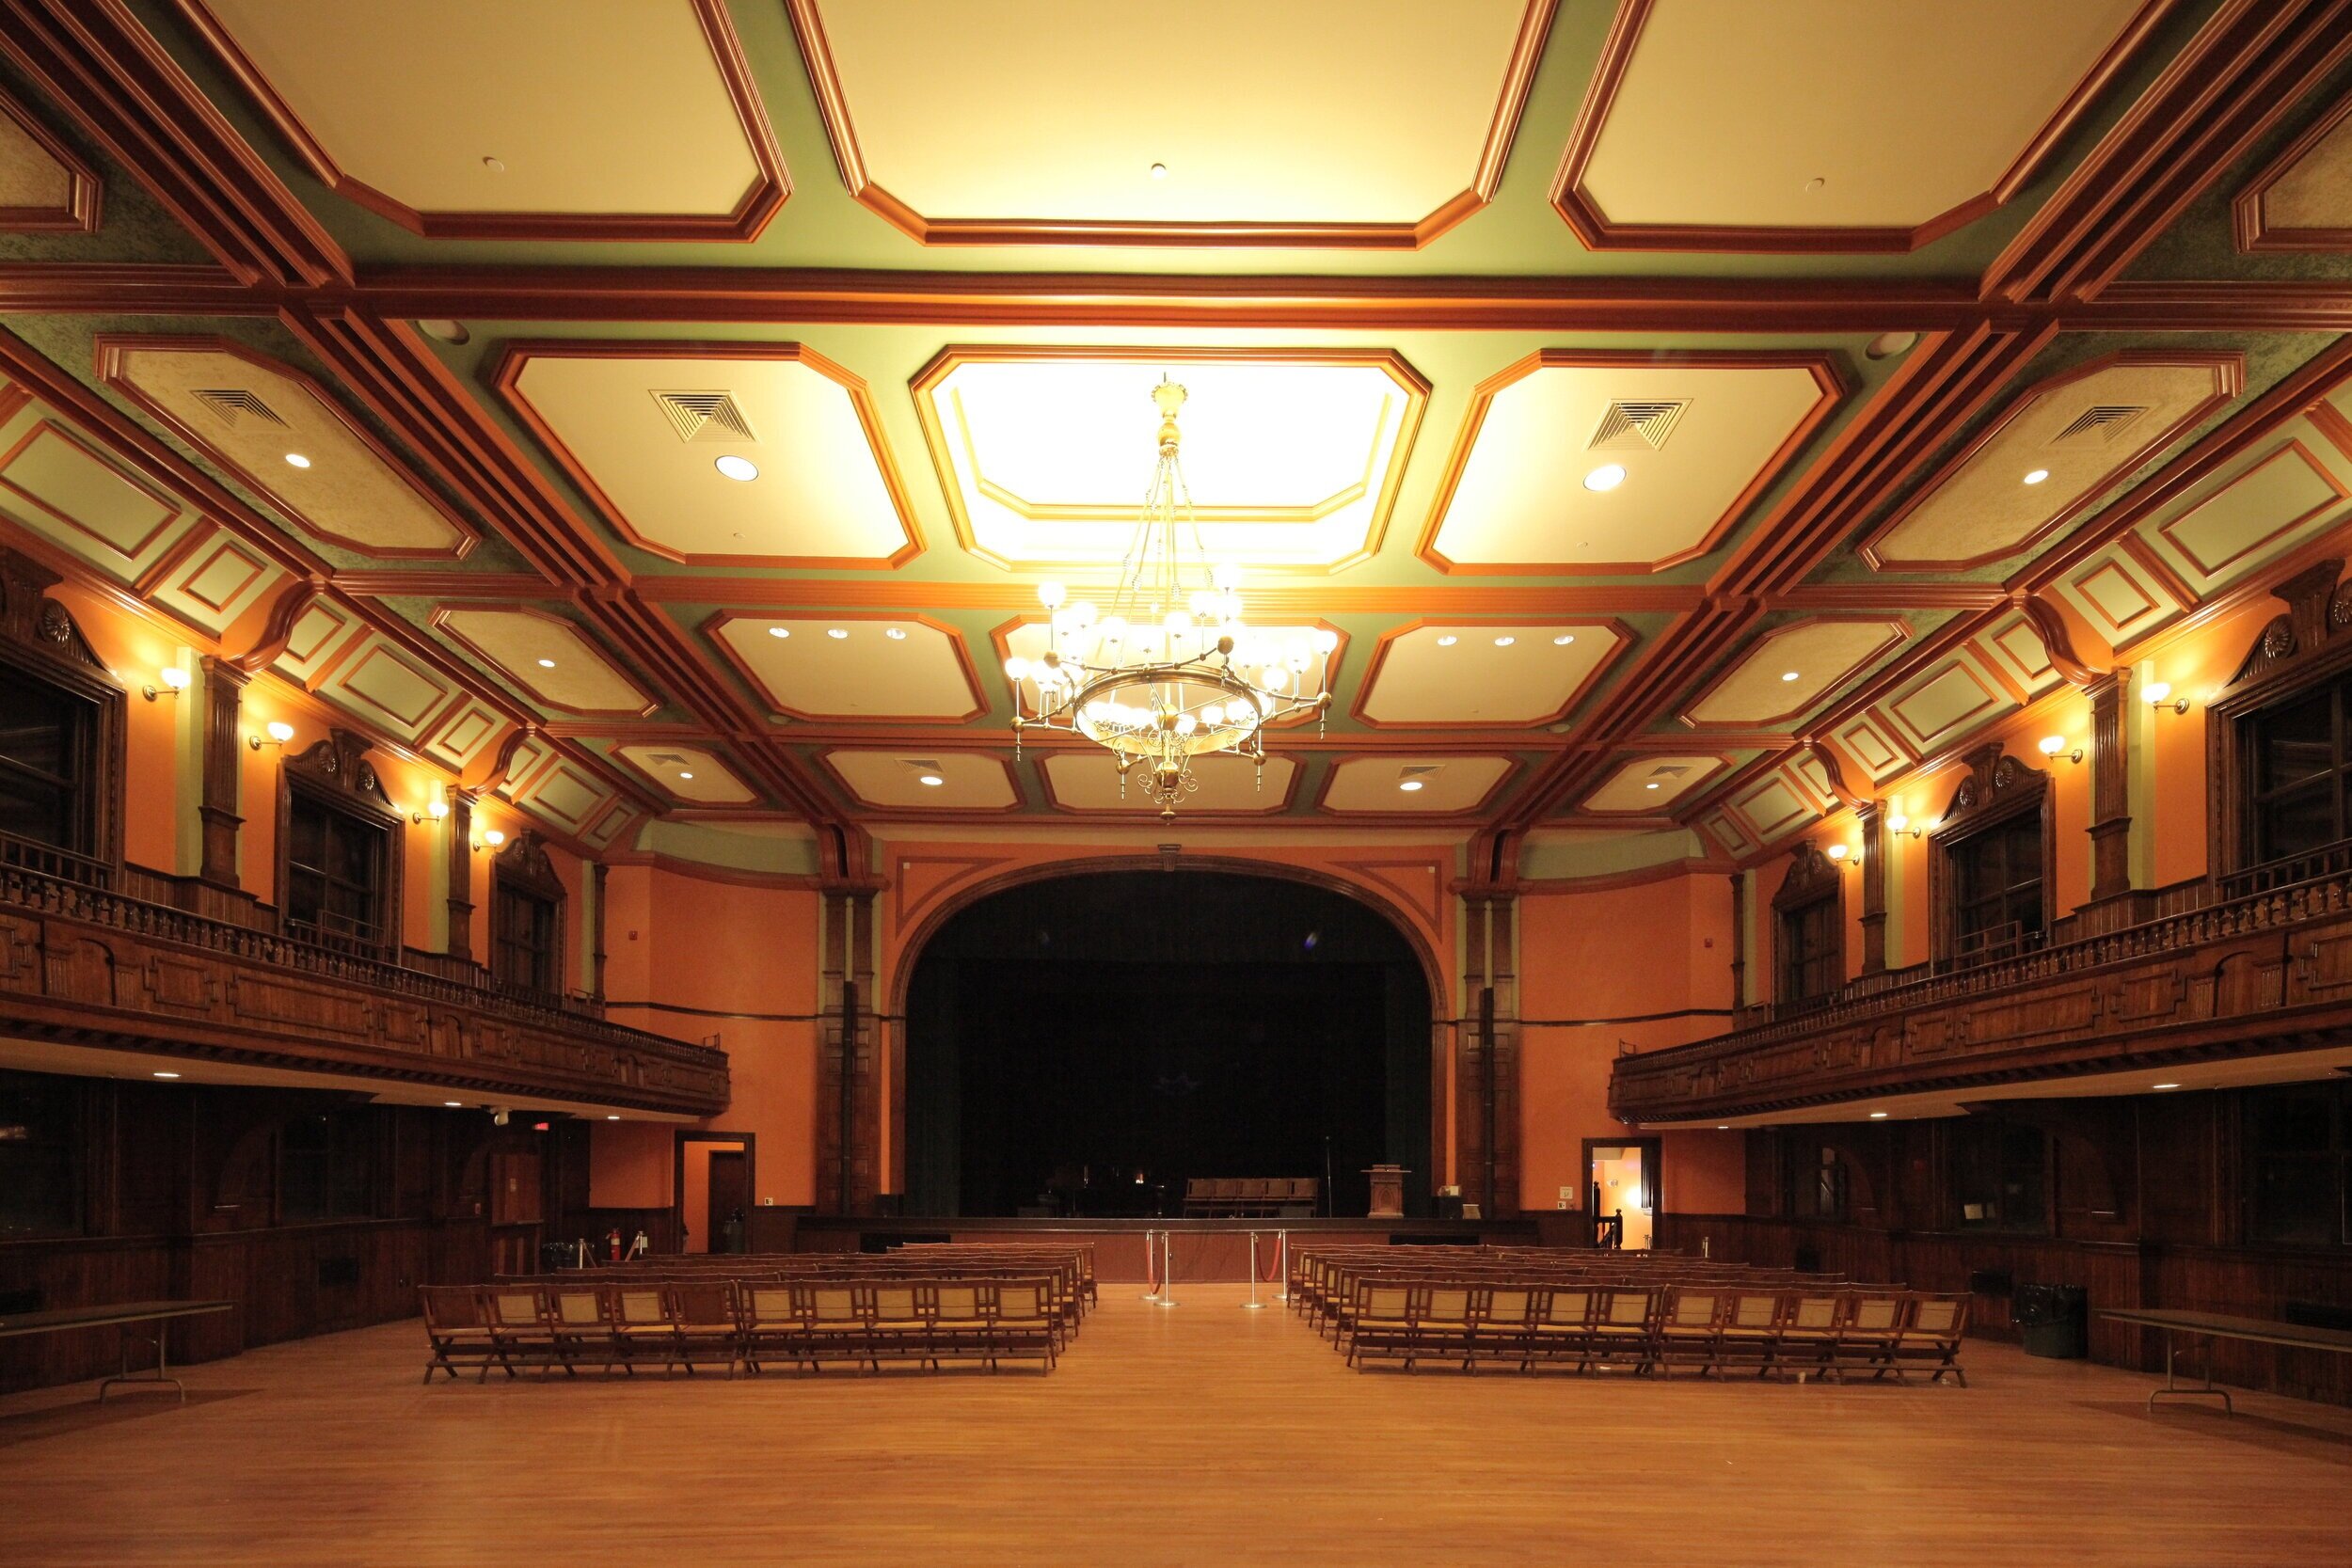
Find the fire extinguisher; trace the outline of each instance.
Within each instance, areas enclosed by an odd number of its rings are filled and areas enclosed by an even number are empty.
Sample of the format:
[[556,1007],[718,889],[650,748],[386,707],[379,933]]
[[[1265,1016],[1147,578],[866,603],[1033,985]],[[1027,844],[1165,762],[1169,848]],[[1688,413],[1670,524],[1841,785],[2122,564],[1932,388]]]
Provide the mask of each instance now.
[[610,1231],[607,1240],[609,1260],[616,1263],[622,1260],[622,1250],[623,1243],[620,1231],[616,1227]]

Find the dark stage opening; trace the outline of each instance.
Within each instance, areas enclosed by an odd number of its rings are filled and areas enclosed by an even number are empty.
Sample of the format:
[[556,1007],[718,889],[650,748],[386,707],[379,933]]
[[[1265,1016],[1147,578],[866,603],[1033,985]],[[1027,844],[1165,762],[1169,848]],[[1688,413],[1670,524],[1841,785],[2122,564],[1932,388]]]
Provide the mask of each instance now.
[[1242,874],[1178,870],[1077,874],[1009,888],[958,911],[920,952],[909,987],[906,1022],[906,1212],[929,1215],[1180,1214],[1188,1179],[1310,1177],[1325,1180],[1329,1212],[1362,1215],[1369,1200],[1364,1166],[1386,1161],[1407,1167],[1406,1212],[1428,1212],[1432,1010],[1424,969],[1406,938],[1368,905],[1308,883]]

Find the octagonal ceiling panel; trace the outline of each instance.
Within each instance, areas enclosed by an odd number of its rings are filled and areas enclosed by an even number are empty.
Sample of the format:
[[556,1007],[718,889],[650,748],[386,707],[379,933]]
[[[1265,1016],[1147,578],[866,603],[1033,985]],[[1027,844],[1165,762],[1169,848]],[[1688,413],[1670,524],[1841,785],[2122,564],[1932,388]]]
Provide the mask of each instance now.
[[1180,7],[1104,6],[1089,0],[1002,0],[988,6],[938,5],[929,0],[787,0],[844,182],[860,201],[927,244],[1117,244],[1418,246],[1484,205],[1497,188],[1557,0],[1458,0],[1438,7],[1408,0],[1200,0]]
[[1320,803],[1324,811],[1339,814],[1381,813],[1450,814],[1472,811],[1486,802],[1516,766],[1509,757],[1466,755],[1393,756],[1357,757],[1337,763],[1328,773]]
[[2243,381],[2243,360],[2237,354],[2161,350],[2122,352],[2045,379],[2024,391],[1865,542],[1861,554],[1881,570],[1960,570],[2002,560],[2046,540],[2087,515],[2114,484],[2237,395]]
[[628,677],[578,626],[558,616],[528,607],[478,607],[445,608],[435,614],[434,624],[520,689],[548,706],[575,714],[643,716],[660,705],[653,696]]
[[1581,811],[1596,814],[1647,814],[1661,812],[1730,766],[1723,756],[1707,753],[1642,755],[1627,760],[1583,800]]
[[953,631],[920,616],[843,612],[822,617],[746,617],[724,612],[705,628],[723,652],[776,712],[798,719],[888,720],[961,721],[977,717],[985,707],[963,641]]
[[[1311,645],[1317,633],[1327,628],[1304,625],[1279,625],[1260,626],[1248,626],[1234,651],[1233,663],[1245,675],[1273,657],[1286,657],[1290,649]],[[1040,662],[1049,648],[1047,622],[1026,619],[997,630],[995,640],[999,654],[994,678],[1003,682],[1009,694],[1014,690],[1013,683],[1003,673],[1003,660],[1016,656],[1033,664]],[[1137,628],[1133,640],[1136,652],[1146,657],[1158,657],[1162,649],[1157,627]],[[1343,635],[1338,646],[1327,656],[1325,667],[1334,684],[1345,658],[1347,641]],[[1305,679],[1311,692],[1313,676],[1311,669]],[[1302,722],[1307,715],[1298,715],[1286,722]],[[1034,688],[1028,688],[1028,695],[1034,699]]]
[[2266,165],[2237,196],[2232,208],[2236,243],[2241,251],[2305,250],[2352,252],[2352,94],[2347,94]]
[[548,341],[510,344],[493,378],[509,404],[618,531],[633,545],[679,562],[799,567],[890,568],[912,559],[919,547],[910,508],[864,382],[801,344]]
[[349,199],[418,233],[449,237],[604,240],[747,240],[757,234],[789,190],[772,133],[723,0],[410,0],[380,5],[317,4],[315,0],[180,0],[181,8],[319,179]]
[[1632,636],[1620,623],[1532,624],[1416,622],[1382,637],[1356,707],[1358,716],[1375,726],[1456,728],[1505,723],[1548,724],[1566,717]]
[[454,512],[407,471],[369,430],[356,421],[309,375],[228,340],[202,336],[107,336],[96,341],[100,378],[298,525],[323,539],[366,555],[384,558],[453,558],[469,552],[475,537]]
[[894,751],[843,749],[824,752],[824,761],[863,805],[887,808],[1004,811],[1016,807],[1021,801],[1004,760],[993,754],[936,749]]
[[612,754],[660,785],[672,796],[699,805],[748,804],[759,797],[710,749],[689,744],[652,742],[615,746]]
[[1334,567],[1362,560],[1378,548],[1429,387],[1400,356],[1382,351],[1287,351],[982,346],[947,348],[914,380],[914,393],[961,545],[983,561],[1012,570],[1110,574],[1129,548],[1156,457],[1159,420],[1152,391],[1164,377],[1183,383],[1189,394],[1179,417],[1182,461],[1202,546],[1212,560],[1256,566]]
[[1548,350],[1512,366],[1477,388],[1420,547],[1422,557],[1447,573],[1638,573],[1661,570],[1710,551],[1832,412],[1843,387],[1830,359],[1814,354],[1628,355]]
[[[1178,807],[1179,819],[1205,813],[1268,814],[1283,811],[1291,802],[1300,775],[1293,757],[1270,751],[1262,773],[1250,761],[1227,754],[1195,758],[1192,770],[1200,784]],[[1050,752],[1039,766],[1052,801],[1060,810],[1089,813],[1114,813],[1145,817],[1156,816],[1159,809],[1136,775],[1128,776],[1123,797],[1116,766],[1109,754],[1091,747]]]
[[1802,716],[1855,673],[1907,638],[1910,628],[1901,621],[1884,618],[1823,616],[1773,627],[1707,688],[1682,714],[1682,722],[1694,728],[1785,726]]
[[102,183],[93,170],[51,132],[31,111],[8,96],[0,95],[0,231],[94,232],[99,227]]
[[1622,0],[1554,184],[1553,202],[1589,247],[1824,251],[1909,251],[1991,212],[2020,190],[2169,8],[2166,0],[1913,0],[1900,6],[1863,0]]

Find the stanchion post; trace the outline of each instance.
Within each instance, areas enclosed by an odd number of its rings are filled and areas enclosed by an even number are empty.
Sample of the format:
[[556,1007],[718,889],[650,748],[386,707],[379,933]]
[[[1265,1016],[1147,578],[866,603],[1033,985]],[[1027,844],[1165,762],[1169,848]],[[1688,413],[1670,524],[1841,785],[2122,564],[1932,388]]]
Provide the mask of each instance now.
[[1287,1289],[1287,1228],[1278,1231],[1278,1262],[1281,1286],[1275,1299],[1285,1304],[1290,1300]]
[[1144,1233],[1146,1257],[1146,1281],[1147,1289],[1140,1299],[1149,1302],[1155,1302],[1158,1298],[1164,1282],[1153,1275],[1154,1259],[1154,1237],[1158,1233],[1148,1227]]
[[1253,1229],[1248,1234],[1248,1267],[1250,1282],[1250,1299],[1245,1306],[1245,1309],[1254,1310],[1263,1309],[1263,1304],[1257,1299],[1259,1279],[1257,1269],[1259,1233]]
[[1171,1307],[1175,1306],[1172,1252],[1172,1230],[1162,1230],[1161,1235],[1163,1266],[1162,1273],[1162,1293],[1157,1305],[1164,1307]]

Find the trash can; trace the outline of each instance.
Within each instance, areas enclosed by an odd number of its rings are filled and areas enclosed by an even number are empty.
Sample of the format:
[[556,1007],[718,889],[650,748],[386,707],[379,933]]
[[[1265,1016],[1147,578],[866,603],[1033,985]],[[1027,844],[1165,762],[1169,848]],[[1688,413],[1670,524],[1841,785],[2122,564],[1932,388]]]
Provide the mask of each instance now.
[[2030,1355],[2047,1358],[2084,1358],[2087,1354],[2088,1330],[2088,1294],[2084,1287],[2027,1284],[2015,1287],[2011,1300],[2011,1321],[2018,1326],[2024,1350]]

